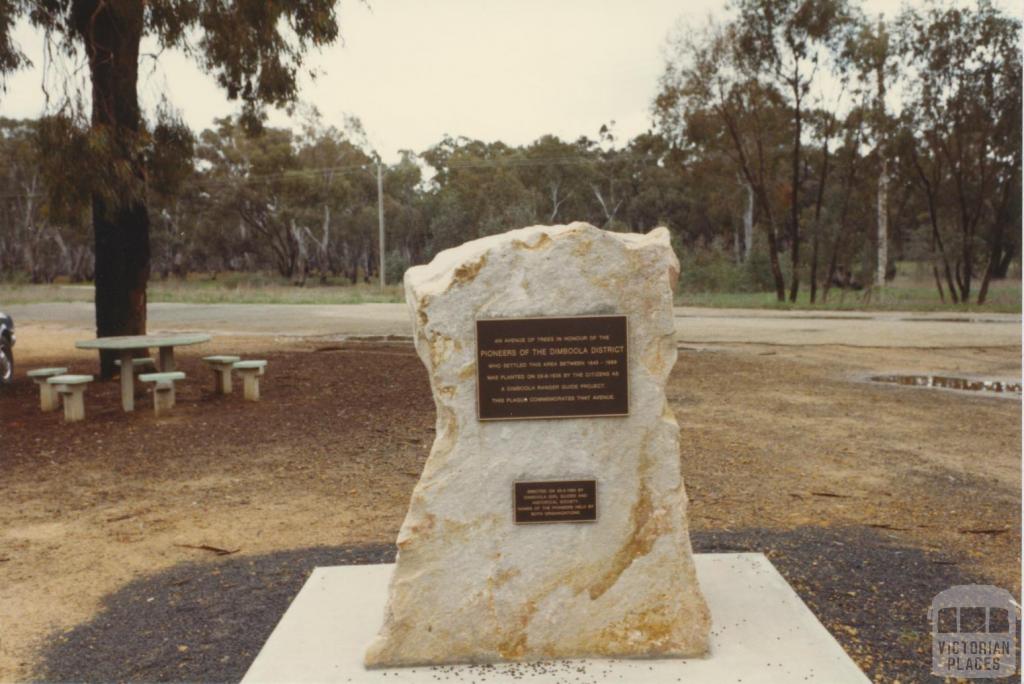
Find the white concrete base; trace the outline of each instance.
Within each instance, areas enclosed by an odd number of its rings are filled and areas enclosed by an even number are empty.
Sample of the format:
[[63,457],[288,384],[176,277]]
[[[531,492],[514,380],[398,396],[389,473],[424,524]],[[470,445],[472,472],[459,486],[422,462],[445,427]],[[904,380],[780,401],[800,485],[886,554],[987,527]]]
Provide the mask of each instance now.
[[380,626],[393,564],[316,568],[245,675],[243,682],[438,682],[547,682],[716,683],[729,681],[789,683],[793,682],[864,683],[868,680],[762,553],[695,554],[696,571],[712,615],[711,655],[705,659],[671,660],[586,660],[410,668],[367,670],[362,665],[364,653]]

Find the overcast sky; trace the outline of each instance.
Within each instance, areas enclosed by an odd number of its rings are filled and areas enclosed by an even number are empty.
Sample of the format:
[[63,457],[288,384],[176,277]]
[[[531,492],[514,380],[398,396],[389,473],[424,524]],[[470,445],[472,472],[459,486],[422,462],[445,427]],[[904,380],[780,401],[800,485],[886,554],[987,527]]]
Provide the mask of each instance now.
[[[320,109],[326,123],[341,126],[346,113],[360,117],[372,143],[388,161],[395,161],[399,149],[423,150],[448,134],[525,144],[548,132],[570,140],[582,135],[595,137],[601,124],[615,120],[618,136],[626,139],[650,127],[650,107],[664,63],[663,50],[668,32],[677,21],[700,23],[710,14],[723,14],[725,0],[421,0],[373,0],[370,7],[355,0],[343,0],[339,15],[343,41],[310,57],[309,64],[322,72],[315,82],[303,81],[300,98]],[[196,131],[211,125],[212,120],[238,110],[226,100],[214,82],[178,53],[163,53],[158,62],[144,61],[140,86],[143,103],[151,106],[164,92]],[[37,117],[44,108],[41,36],[27,26],[19,25],[15,38],[37,66],[9,78],[7,94],[0,94],[0,117]],[[892,0],[868,0],[864,5],[867,12],[894,15],[900,6]],[[1020,16],[1020,4],[1003,1],[998,4]],[[274,113],[272,123],[286,126],[288,118]]]

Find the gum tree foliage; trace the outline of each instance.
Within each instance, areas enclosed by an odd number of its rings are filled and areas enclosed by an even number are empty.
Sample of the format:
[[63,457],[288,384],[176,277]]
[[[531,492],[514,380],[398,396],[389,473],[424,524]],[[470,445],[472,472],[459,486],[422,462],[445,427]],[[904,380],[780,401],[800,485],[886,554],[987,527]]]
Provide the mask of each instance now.
[[876,285],[883,285],[890,272],[887,246],[889,218],[890,161],[895,155],[891,142],[894,134],[896,122],[888,112],[886,100],[890,84],[898,80],[900,52],[882,15],[875,21],[860,16],[849,35],[844,53],[852,75],[852,87],[861,106],[865,142],[872,146],[877,178],[876,224],[878,231],[876,241]]
[[[54,206],[50,205],[52,183],[47,171],[54,167],[40,149],[40,134],[51,123],[44,120],[22,120],[0,119],[0,274],[22,274],[34,283],[51,282],[59,273],[74,278],[76,274],[91,275],[91,246],[81,251],[81,236],[75,228],[82,222],[84,207],[78,206],[79,214],[76,218],[71,210],[62,214],[61,209],[78,205],[74,191],[63,197],[55,196]],[[64,247],[74,247],[81,265],[64,258]]]
[[522,183],[534,192],[534,213],[546,223],[555,224],[573,220],[587,210],[592,192],[586,174],[582,173],[580,162],[591,153],[589,142],[582,138],[573,143],[564,141],[553,135],[545,135],[526,147],[522,155],[529,164],[518,168],[518,175]]
[[323,126],[318,120],[306,126],[298,142],[296,157],[301,173],[296,180],[301,208],[296,225],[296,241],[300,244],[301,267],[304,272],[315,271],[322,276],[344,274],[352,283],[356,282],[359,268],[368,273],[370,262],[376,263],[376,193],[375,170],[377,155],[369,149],[359,120],[349,120],[345,131]]
[[715,195],[721,188],[717,183],[712,186],[709,176],[699,166],[700,160],[687,160],[669,145],[663,137],[648,131],[633,138],[624,149],[630,160],[627,193],[622,212],[623,219],[631,229],[642,230],[661,225],[673,226],[685,244],[710,246],[718,236],[717,225],[729,218],[720,212],[726,204],[706,195]]
[[40,130],[47,122],[0,119],[0,241],[0,273],[26,273],[31,283],[49,282],[62,273],[77,281],[92,276],[92,252],[86,229],[86,204],[72,193],[50,198],[50,185],[46,172],[48,165],[37,144]]
[[[893,258],[932,258],[940,296],[949,290],[952,301],[968,302],[972,281],[981,278],[981,301],[987,294],[986,281],[1004,276],[1020,249],[1020,25],[985,1],[969,8],[933,2],[891,21],[862,18],[855,2],[751,0],[737,3],[727,20],[673,35],[654,113],[659,133],[690,165],[700,165],[720,195],[704,194],[703,203],[732,204],[734,210],[714,217],[718,236],[747,215],[764,237],[778,300],[787,297],[778,253],[790,249],[788,298],[793,299],[802,278],[809,279],[812,302],[822,285],[859,288],[876,281],[875,273],[891,274]],[[754,201],[749,214],[742,197],[721,190],[737,185]],[[832,92],[815,86],[826,70],[831,72]],[[810,255],[800,245],[810,241]]]
[[446,138],[423,153],[422,157],[435,171],[432,190],[428,198],[430,221],[431,249],[433,253],[467,240],[502,232],[510,226],[524,226],[534,222],[535,197],[517,173],[516,163],[520,157],[515,149],[501,142],[490,143],[464,138]]
[[[845,0],[740,0],[726,23],[711,23],[703,30],[677,33],[671,41],[669,59],[655,107],[660,129],[678,145],[697,147],[710,157],[731,158],[738,183],[748,195],[765,233],[777,299],[784,301],[786,287],[778,254],[787,244],[790,251],[789,300],[796,301],[803,266],[800,249],[804,238],[803,224],[810,218],[812,238],[812,295],[816,289],[822,211],[831,168],[830,146],[838,128],[838,103],[820,94],[821,81],[830,73],[843,72],[845,37],[855,15]],[[817,142],[816,154],[808,154],[808,145]]]
[[343,275],[355,283],[358,273],[368,274],[375,257],[376,213],[375,158],[349,135],[333,127],[307,126],[300,135],[286,129],[266,128],[257,135],[250,134],[238,119],[220,119],[216,128],[202,132],[196,154],[202,168],[195,180],[197,196],[203,198],[209,214],[235,232],[235,253],[225,261],[211,263],[212,271],[224,266],[240,269],[269,263],[281,276],[302,285],[313,272],[321,277]]
[[669,158],[670,150],[658,135],[644,133],[620,147],[609,126],[603,126],[596,139],[581,137],[570,143],[549,134],[524,147],[512,147],[500,142],[490,143],[464,138],[446,138],[420,155],[435,173],[425,188],[423,208],[429,218],[427,249],[428,255],[466,240],[503,231],[513,226],[584,221],[612,230],[648,230],[660,224],[670,224],[685,231],[689,207],[683,201],[682,169]]
[[[51,116],[29,121],[0,120],[0,173],[3,177],[0,199],[0,273],[27,273],[31,282],[49,282],[61,274],[77,281],[92,279],[94,271],[94,245],[91,228],[89,186],[95,172],[80,162],[90,157],[89,138],[66,116]],[[149,201],[157,208],[154,225],[159,236],[167,217],[165,206],[181,206],[180,184],[193,173],[190,163],[191,132],[166,120],[154,128],[143,151],[144,170],[149,182]]]
[[[146,286],[150,269],[150,217],[148,208],[151,179],[147,173],[146,153],[159,154],[166,139],[146,121],[138,100],[140,45],[143,37],[152,38],[160,49],[178,48],[194,59],[224,89],[230,99],[241,101],[245,125],[258,128],[265,105],[284,106],[296,101],[298,76],[308,49],[333,42],[338,34],[334,0],[149,0],[0,0],[0,77],[31,62],[12,40],[13,25],[23,17],[45,34],[49,43],[72,59],[85,56],[91,87],[88,118],[73,92],[68,92],[62,114],[89,119],[86,132],[68,126],[67,136],[50,139],[57,147],[45,150],[90,171],[78,175],[88,183],[94,233],[97,335],[102,336],[144,333],[146,324]],[[102,373],[108,376],[114,369],[111,355],[102,356]],[[78,146],[86,155],[72,159],[65,145]]]
[[234,217],[247,249],[242,253],[265,251],[278,272],[285,278],[296,278],[299,268],[299,243],[296,237],[295,221],[303,206],[299,201],[286,201],[290,196],[298,200],[305,179],[294,173],[298,168],[292,131],[284,129],[265,128],[258,137],[250,136],[235,119],[220,119],[215,129],[205,130],[200,136],[196,157],[210,167],[200,178],[199,189],[215,204],[227,209],[216,213]]
[[661,133],[687,157],[704,160],[723,174],[717,177],[732,187],[734,183],[750,190],[755,198],[756,220],[765,233],[775,291],[779,301],[785,300],[785,283],[779,260],[781,218],[784,206],[784,184],[785,146],[788,136],[784,98],[773,85],[763,83],[748,70],[736,49],[738,39],[735,25],[711,23],[703,30],[673,36],[670,55],[655,104],[655,114]]
[[[406,268],[465,240],[528,224],[585,221],[614,230],[644,231],[667,224],[684,263],[682,286],[691,291],[773,289],[781,301],[802,283],[814,299],[871,286],[881,262],[876,229],[884,215],[890,258],[933,265],[941,296],[963,302],[964,288],[984,298],[986,280],[1002,277],[1020,248],[1019,26],[985,3],[952,13],[946,5],[932,5],[894,20],[864,19],[832,2],[751,2],[736,4],[727,20],[687,34],[674,34],[654,111],[654,130],[620,141],[611,125],[572,141],[545,134],[526,146],[448,136],[420,154],[406,150],[398,162],[384,167],[387,280],[396,283]],[[379,160],[356,122],[347,120],[334,129],[299,107],[300,126],[253,135],[259,114],[226,119],[194,138],[166,102],[142,122],[135,152],[151,234],[152,270],[162,275],[208,270],[276,271],[293,282],[376,279],[378,267],[376,171]],[[56,229],[70,250],[81,249],[86,278],[92,252],[87,227],[92,196],[131,165],[97,166],[104,138],[83,132],[72,106],[38,122],[14,122],[3,130],[1,171],[14,198],[0,207],[0,265],[41,280],[73,270],[53,236]],[[845,30],[823,39],[822,17],[840,16]],[[817,87],[825,70],[832,70],[832,89]],[[796,78],[786,55],[801,54]],[[805,33],[811,47],[794,52]],[[800,92],[798,135],[794,98]],[[37,236],[29,255],[25,235]],[[28,255],[39,264],[34,270],[24,264]],[[794,150],[800,157],[794,184]],[[43,187],[41,197],[23,188]]]
[[400,282],[407,266],[425,262],[428,239],[426,228],[428,218],[422,190],[424,178],[417,156],[412,150],[401,150],[399,162],[388,167],[385,173],[385,211],[387,227],[388,256],[391,271],[386,274],[388,283]]
[[790,301],[796,301],[800,280],[801,214],[805,175],[803,147],[808,111],[817,98],[815,92],[816,83],[840,57],[846,32],[852,24],[853,14],[846,0],[740,0],[737,4],[735,31],[737,60],[745,71],[762,82],[773,86],[784,98],[790,114],[789,235],[791,263]]
[[932,2],[922,10],[907,10],[898,20],[899,41],[913,78],[907,80],[911,99],[902,122],[901,149],[913,171],[914,182],[926,204],[937,268],[946,284],[953,302],[969,302],[974,280],[982,273],[977,302],[984,303],[992,277],[1005,274],[1011,259],[1019,254],[1021,230],[1021,132],[1022,84],[1020,22],[1000,12],[988,0],[981,0],[973,7],[952,7]]
[[[864,107],[854,107],[842,122],[838,135],[839,140],[833,153],[833,174],[836,181],[824,195],[824,216],[821,225],[821,238],[828,256],[826,273],[823,282],[823,297],[826,302],[833,286],[849,287],[856,281],[850,264],[857,253],[863,253],[863,244],[867,237],[865,230],[855,230],[855,226],[868,226],[868,208],[871,204],[871,187],[866,181],[868,160],[862,153],[865,136],[865,122],[868,115]],[[817,285],[812,281],[812,288]]]

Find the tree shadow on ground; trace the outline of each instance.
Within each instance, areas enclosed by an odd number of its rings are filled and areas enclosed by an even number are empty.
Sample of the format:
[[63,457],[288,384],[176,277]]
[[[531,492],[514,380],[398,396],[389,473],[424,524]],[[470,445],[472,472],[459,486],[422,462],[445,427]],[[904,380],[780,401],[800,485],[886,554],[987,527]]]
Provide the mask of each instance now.
[[393,562],[396,548],[388,543],[300,549],[258,556],[224,557],[214,562],[181,564],[156,574],[133,581],[104,599],[101,611],[95,618],[51,639],[36,677],[43,681],[108,682],[136,681],[157,682],[181,681],[204,682],[238,682],[315,566],[357,565]]
[[[37,670],[38,679],[49,681],[191,681],[216,682],[239,681],[314,567],[393,562],[396,549],[388,544],[310,548],[248,557],[226,557],[215,562],[183,564],[135,581],[105,598],[101,612],[92,620],[51,638]],[[696,532],[691,536],[696,552],[763,551],[823,623],[875,681],[927,681],[930,667],[930,640],[927,611],[934,594],[953,585],[985,582],[962,572],[950,557],[903,546],[872,529],[806,527],[788,531],[758,530]]]

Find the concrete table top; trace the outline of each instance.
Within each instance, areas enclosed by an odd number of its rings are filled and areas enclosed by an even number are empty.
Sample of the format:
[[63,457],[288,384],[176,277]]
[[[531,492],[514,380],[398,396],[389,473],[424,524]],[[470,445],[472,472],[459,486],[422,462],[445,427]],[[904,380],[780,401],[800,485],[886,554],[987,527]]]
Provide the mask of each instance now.
[[121,350],[132,350],[151,347],[167,347],[193,345],[208,342],[212,339],[209,334],[199,333],[182,334],[138,335],[129,336],[105,337],[75,342],[75,346],[80,349]]

